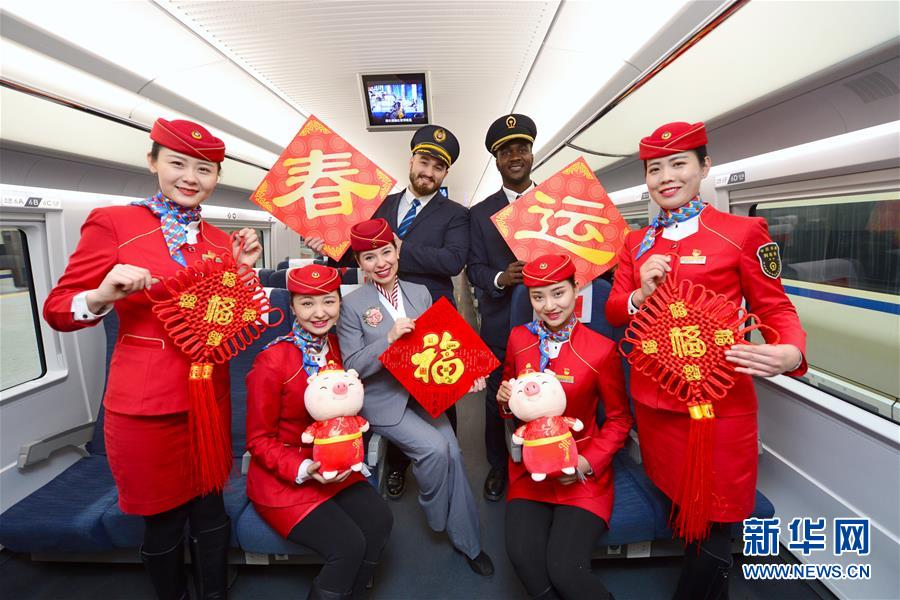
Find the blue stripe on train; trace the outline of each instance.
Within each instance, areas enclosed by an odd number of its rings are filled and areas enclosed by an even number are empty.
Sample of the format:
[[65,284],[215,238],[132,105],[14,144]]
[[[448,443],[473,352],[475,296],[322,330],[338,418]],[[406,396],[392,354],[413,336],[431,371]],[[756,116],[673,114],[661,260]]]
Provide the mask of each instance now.
[[851,296],[785,285],[784,288],[787,293],[803,297],[872,310],[896,315],[900,315],[900,304],[893,303],[865,298]]

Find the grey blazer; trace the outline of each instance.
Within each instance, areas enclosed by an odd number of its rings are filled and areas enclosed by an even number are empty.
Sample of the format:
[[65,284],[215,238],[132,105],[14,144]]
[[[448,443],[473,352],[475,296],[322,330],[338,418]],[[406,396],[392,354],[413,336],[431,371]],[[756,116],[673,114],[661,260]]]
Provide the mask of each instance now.
[[[361,415],[375,426],[395,426],[401,420],[409,398],[409,393],[383,366],[378,358],[389,346],[387,336],[395,321],[381,303],[378,292],[371,282],[345,296],[342,301],[337,329],[344,369],[356,369],[366,389]],[[400,287],[407,318],[415,319],[432,305],[432,295],[425,286],[401,280]],[[365,322],[364,315],[370,308],[377,308],[384,318],[374,327]]]

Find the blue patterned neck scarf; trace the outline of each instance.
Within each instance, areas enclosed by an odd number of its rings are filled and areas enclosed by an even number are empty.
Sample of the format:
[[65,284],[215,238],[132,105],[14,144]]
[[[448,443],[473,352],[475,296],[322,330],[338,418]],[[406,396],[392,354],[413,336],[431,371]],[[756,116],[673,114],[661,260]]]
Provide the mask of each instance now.
[[635,258],[639,259],[644,253],[652,248],[655,242],[656,236],[656,230],[661,227],[665,228],[675,223],[679,223],[687,220],[699,214],[705,208],[706,204],[697,196],[688,203],[677,209],[671,211],[666,209],[661,209],[658,214],[650,225],[640,245],[639,249]]
[[147,208],[161,221],[161,229],[171,257],[182,266],[188,266],[181,250],[182,246],[187,243],[187,223],[200,220],[201,212],[200,206],[187,209],[168,199],[161,192],[144,200],[136,201],[130,204]]
[[539,337],[540,365],[539,371],[543,371],[548,365],[550,360],[549,349],[549,343],[554,342],[561,343],[569,340],[573,329],[577,320],[573,314],[565,325],[557,331],[551,331],[541,319],[536,319],[525,326],[531,333]]
[[327,342],[327,335],[319,336],[314,335],[302,328],[296,320],[294,320],[291,333],[287,335],[277,337],[264,347],[263,351],[276,344],[282,342],[292,342],[301,352],[303,360],[303,367],[306,373],[311,376],[317,374],[320,367],[314,356],[322,352]]

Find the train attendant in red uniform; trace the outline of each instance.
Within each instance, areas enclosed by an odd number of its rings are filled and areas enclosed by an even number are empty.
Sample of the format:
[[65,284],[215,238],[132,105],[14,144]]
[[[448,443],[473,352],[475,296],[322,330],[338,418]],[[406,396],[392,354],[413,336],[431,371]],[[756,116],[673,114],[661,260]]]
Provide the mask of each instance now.
[[[678,277],[707,287],[739,305],[745,298],[749,309],[780,335],[780,344],[736,345],[725,354],[738,373],[737,381],[725,399],[716,403],[713,435],[710,530],[708,537],[687,547],[675,598],[726,598],[732,525],[750,516],[754,507],[757,467],[757,401],[751,376],[800,375],[806,371],[804,331],[780,281],[781,266],[777,245],[770,239],[765,220],[722,213],[699,199],[700,185],[712,166],[706,150],[707,138],[704,124],[678,122],[664,125],[640,141],[640,157],[644,162],[648,193],[661,210],[650,226],[629,234],[619,256],[619,264],[606,312],[610,324],[625,325],[673,268],[672,260],[679,260]],[[671,499],[677,499],[685,459],[691,418],[685,403],[663,391],[652,379],[633,369],[630,379],[644,465],[649,478]]]
[[[503,379],[498,395],[501,407],[509,401],[511,380],[530,366],[540,371],[548,368],[557,375],[565,391],[567,401],[566,416],[579,419],[585,426],[580,432],[573,432],[579,456],[576,473],[534,481],[521,463],[509,462],[509,485],[506,518],[506,550],[530,598],[600,599],[611,597],[602,581],[590,572],[591,557],[599,537],[607,529],[613,505],[613,455],[622,447],[632,424],[619,354],[613,341],[581,324],[574,314],[577,296],[574,265],[568,256],[544,255],[523,266],[523,277],[537,320],[512,329],[506,352]],[[598,403],[602,403],[606,417],[602,425],[597,424]]]
[[[143,292],[156,281],[211,256],[230,251],[238,262],[252,267],[262,251],[254,230],[244,228],[233,242],[226,233],[202,220],[200,205],[215,189],[226,152],[223,142],[197,123],[157,119],[151,131],[152,147],[148,155],[149,170],[158,177],[159,193],[130,205],[99,208],[91,212],[81,230],[81,239],[56,287],[50,292],[44,307],[44,319],[58,331],[72,331],[95,325],[114,307],[119,317],[118,338],[111,361],[104,400],[105,412],[104,432],[110,467],[118,489],[119,505],[124,512],[143,516],[146,525],[141,556],[159,598],[185,598],[186,580],[183,570],[183,530],[189,521],[201,598],[224,598],[226,594],[226,562],[231,528],[220,492],[201,489],[191,474],[193,461],[188,425],[188,384],[190,359],[169,340],[161,322],[151,312],[151,303]],[[217,368],[213,376],[217,405],[230,440],[230,402],[228,368]]]
[[301,446],[301,435],[315,421],[307,412],[304,401],[308,378],[330,363],[340,364],[342,359],[337,337],[329,332],[338,319],[341,301],[339,296],[340,276],[337,270],[328,266],[310,265],[289,271],[288,283],[295,319],[291,334],[276,339],[258,355],[247,378],[247,445],[253,459],[248,472],[247,493],[261,517],[285,538],[314,549],[327,560],[313,583],[309,598],[335,599],[352,597],[369,583],[392,528],[392,515],[386,502],[361,474],[348,469],[327,481],[320,472],[320,464],[312,459],[312,446]]

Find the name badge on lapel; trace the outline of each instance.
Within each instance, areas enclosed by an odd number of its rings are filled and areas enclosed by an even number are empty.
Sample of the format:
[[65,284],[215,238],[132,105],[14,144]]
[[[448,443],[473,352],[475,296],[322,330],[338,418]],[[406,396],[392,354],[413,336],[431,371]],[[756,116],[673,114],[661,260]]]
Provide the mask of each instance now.
[[707,258],[706,256],[700,254],[701,251],[698,249],[692,249],[692,256],[681,256],[679,260],[680,264],[697,265],[702,265],[706,264]]
[[574,383],[574,377],[570,373],[569,368],[564,368],[563,373],[561,374],[556,374],[557,379],[562,383],[567,383],[571,384]]

